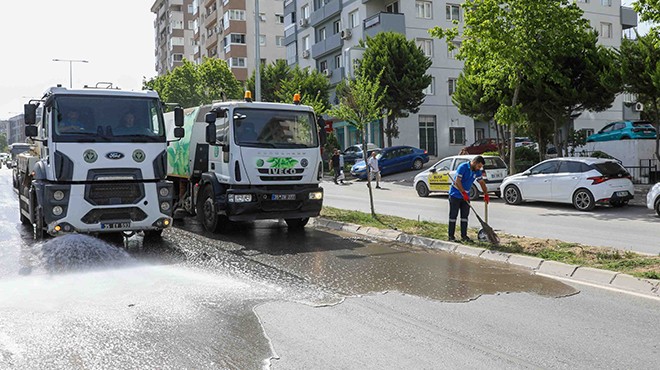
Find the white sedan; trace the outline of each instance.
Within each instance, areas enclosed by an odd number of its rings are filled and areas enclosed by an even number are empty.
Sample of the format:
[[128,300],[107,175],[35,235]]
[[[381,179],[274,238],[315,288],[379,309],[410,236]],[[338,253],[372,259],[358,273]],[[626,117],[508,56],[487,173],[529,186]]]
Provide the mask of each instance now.
[[592,158],[557,158],[542,162],[522,173],[508,177],[504,180],[500,188],[507,204],[519,205],[524,201],[544,201],[573,204],[575,208],[581,211],[592,211],[597,204],[607,204],[617,207],[624,207],[634,196],[634,187],[629,173],[617,162],[612,160]]
[[655,210],[659,217],[660,215],[660,183],[658,183],[654,185],[654,186],[649,192],[647,195],[647,205],[649,209]]

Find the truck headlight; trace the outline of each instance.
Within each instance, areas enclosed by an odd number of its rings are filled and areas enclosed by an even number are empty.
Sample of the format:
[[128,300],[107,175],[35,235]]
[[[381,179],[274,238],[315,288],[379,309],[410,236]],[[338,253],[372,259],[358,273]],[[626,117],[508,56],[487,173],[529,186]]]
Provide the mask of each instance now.
[[160,206],[161,211],[167,211],[169,210],[171,206],[170,206],[169,202],[162,202],[161,201]]
[[63,200],[65,196],[64,192],[60,190],[58,190],[54,192],[53,195],[54,200],[59,201]]
[[170,193],[169,188],[165,187],[163,187],[159,189],[159,194],[161,197],[165,197],[169,196]]
[[52,210],[53,215],[58,216],[62,215],[63,211],[63,208],[60,206],[54,206]]
[[322,200],[323,198],[323,192],[317,191],[319,192],[310,192],[309,195],[309,199],[312,200]]

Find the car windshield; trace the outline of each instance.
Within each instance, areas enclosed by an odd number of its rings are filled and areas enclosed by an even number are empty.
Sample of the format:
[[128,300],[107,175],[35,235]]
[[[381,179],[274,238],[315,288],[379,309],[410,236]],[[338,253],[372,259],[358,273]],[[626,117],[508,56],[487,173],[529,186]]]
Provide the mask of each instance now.
[[53,106],[54,137],[56,141],[65,142],[87,141],[92,142],[98,141],[127,142],[165,142],[165,133],[160,104],[157,99],[149,98],[94,96],[60,96],[55,98]]
[[505,164],[501,158],[497,157],[487,157],[483,159],[485,159],[485,163],[484,168],[486,170],[499,169],[503,169],[507,168]]
[[615,162],[606,162],[602,163],[594,164],[594,167],[604,176],[621,177],[625,177],[630,175],[621,165]]
[[634,122],[633,125],[633,127],[638,128],[654,128],[654,126],[649,122]]
[[253,109],[237,109],[233,111],[234,119],[235,141],[239,146],[282,148],[312,148],[318,146],[318,134],[313,113],[305,111],[298,111],[266,109]]

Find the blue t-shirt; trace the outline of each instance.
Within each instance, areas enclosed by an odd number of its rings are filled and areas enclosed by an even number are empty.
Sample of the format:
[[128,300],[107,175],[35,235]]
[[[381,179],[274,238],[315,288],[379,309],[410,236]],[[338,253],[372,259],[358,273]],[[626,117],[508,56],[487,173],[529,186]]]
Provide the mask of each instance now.
[[[475,181],[482,180],[483,171],[472,171],[470,165],[470,161],[462,164],[457,168],[457,172],[455,176],[454,181],[461,181],[464,190],[468,192],[471,187]],[[450,190],[449,195],[456,198],[462,199],[463,197],[460,191],[452,184]]]

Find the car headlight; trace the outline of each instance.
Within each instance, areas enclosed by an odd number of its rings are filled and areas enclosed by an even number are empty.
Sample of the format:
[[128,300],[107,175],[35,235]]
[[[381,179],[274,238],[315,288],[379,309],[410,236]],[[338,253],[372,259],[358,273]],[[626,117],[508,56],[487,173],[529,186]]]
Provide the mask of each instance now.
[[62,215],[63,211],[63,208],[60,206],[54,206],[52,210],[53,215],[58,216]]
[[322,200],[323,198],[323,192],[319,192],[321,191],[317,192],[310,192],[309,195],[309,199],[312,200]]
[[169,188],[165,187],[163,187],[159,189],[159,194],[161,197],[165,197],[169,196],[170,192]]
[[161,211],[168,211],[170,208],[171,207],[169,202],[162,202],[161,201],[160,206]]
[[64,192],[60,190],[58,190],[54,192],[53,195],[54,200],[59,201],[63,200],[65,196]]

